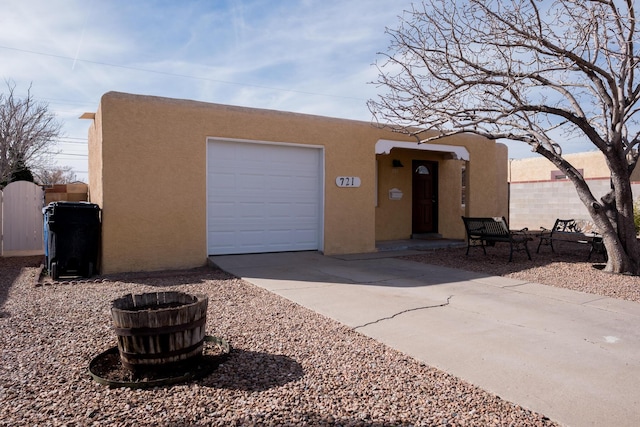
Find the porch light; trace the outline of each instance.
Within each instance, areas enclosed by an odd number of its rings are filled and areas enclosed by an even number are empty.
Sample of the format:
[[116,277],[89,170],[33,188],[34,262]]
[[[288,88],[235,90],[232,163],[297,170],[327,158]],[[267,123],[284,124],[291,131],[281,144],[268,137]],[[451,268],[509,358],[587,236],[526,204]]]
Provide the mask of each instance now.
[[393,159],[392,162],[392,166],[395,168],[400,168],[404,167],[400,160],[396,159]]

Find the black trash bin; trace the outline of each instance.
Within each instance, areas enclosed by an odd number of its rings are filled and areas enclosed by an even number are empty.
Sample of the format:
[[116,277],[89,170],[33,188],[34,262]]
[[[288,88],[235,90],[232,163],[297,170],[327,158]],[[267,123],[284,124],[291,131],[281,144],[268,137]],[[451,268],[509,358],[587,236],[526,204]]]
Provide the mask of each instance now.
[[90,277],[97,272],[98,256],[101,232],[100,209],[98,205],[86,202],[52,202],[43,209],[44,219],[45,257],[46,266],[50,276],[54,279],[58,279],[62,275],[72,275]]

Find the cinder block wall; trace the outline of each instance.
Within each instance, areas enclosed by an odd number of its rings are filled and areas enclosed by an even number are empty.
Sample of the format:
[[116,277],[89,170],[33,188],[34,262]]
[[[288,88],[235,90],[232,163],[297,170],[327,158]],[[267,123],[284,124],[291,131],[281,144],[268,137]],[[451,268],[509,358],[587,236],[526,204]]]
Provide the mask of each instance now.
[[[587,209],[579,199],[574,185],[568,180],[552,181],[510,183],[510,219],[509,224],[511,229],[518,229],[527,227],[531,230],[537,230],[541,227],[551,228],[557,218],[568,219],[590,219]],[[610,182],[608,178],[604,179],[588,179],[587,183],[597,200],[610,190]],[[640,195],[640,183],[632,183],[632,190],[634,195]]]

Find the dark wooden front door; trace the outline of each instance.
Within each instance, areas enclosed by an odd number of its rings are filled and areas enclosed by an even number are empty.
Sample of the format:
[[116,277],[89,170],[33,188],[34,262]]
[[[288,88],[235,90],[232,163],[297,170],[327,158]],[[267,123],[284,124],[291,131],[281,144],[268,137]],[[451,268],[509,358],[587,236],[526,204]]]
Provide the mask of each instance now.
[[413,160],[412,164],[413,170],[413,187],[412,194],[413,200],[412,231],[414,234],[425,233],[433,233],[437,232],[438,222],[437,212],[438,196],[437,192],[438,180],[438,162]]

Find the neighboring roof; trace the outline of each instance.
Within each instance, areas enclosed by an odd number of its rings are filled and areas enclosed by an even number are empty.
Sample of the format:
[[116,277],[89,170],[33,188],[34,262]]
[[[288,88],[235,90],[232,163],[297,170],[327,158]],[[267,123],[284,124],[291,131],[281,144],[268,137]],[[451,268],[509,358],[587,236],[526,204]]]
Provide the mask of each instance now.
[[400,148],[417,150],[443,152],[449,153],[454,160],[464,160],[469,161],[469,152],[465,147],[448,145],[422,143],[420,144],[411,142],[387,140],[381,139],[376,142],[375,150],[376,154],[389,154],[392,148]]
[[[513,159],[509,161],[509,181],[514,183],[519,182],[550,181],[556,180],[554,172],[558,171],[558,167],[540,154],[535,157],[520,159]],[[581,172],[582,176],[586,179],[609,179],[611,173],[606,163],[606,159],[602,153],[598,151],[591,151],[587,152],[563,154],[563,158]],[[636,180],[635,173],[632,180]]]

